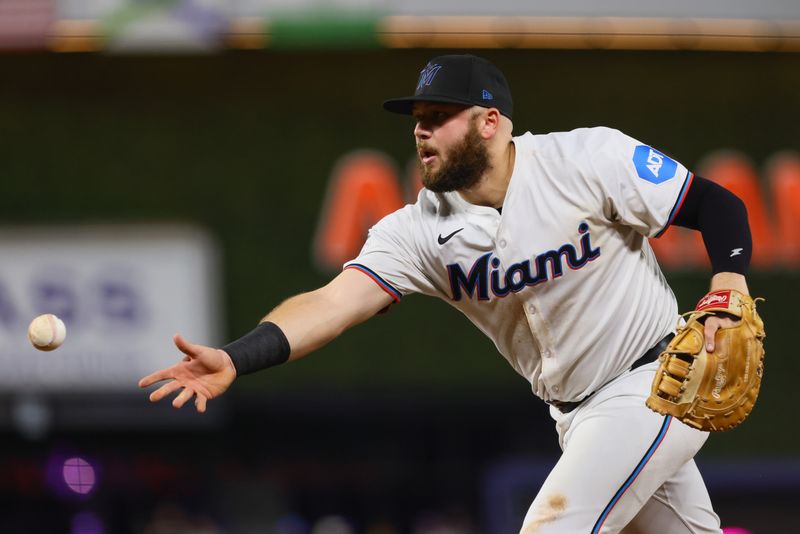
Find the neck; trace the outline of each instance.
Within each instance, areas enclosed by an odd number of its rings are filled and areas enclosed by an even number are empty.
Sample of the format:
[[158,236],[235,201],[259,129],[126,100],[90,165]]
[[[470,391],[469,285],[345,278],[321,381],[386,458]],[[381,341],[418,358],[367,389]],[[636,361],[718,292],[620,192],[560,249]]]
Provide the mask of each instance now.
[[458,192],[466,201],[472,204],[497,208],[502,207],[513,171],[515,160],[515,146],[511,139],[492,155],[490,168],[477,184],[469,189],[459,190]]

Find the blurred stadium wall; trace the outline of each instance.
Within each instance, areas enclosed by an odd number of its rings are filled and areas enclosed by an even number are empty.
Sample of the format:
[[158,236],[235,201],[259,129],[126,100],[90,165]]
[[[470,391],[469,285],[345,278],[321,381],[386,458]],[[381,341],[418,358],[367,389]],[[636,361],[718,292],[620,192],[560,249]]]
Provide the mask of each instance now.
[[[762,308],[768,331],[766,374],[759,403],[747,424],[726,435],[712,436],[699,458],[724,525],[762,533],[792,531],[800,488],[800,455],[786,406],[800,367],[793,355],[794,308],[800,297],[800,174],[797,161],[800,148],[800,9],[795,2],[605,2],[542,2],[522,9],[514,2],[343,2],[99,1],[1,1],[0,8],[0,218],[4,235],[19,238],[22,227],[45,235],[92,226],[123,234],[126,228],[194,228],[212,248],[208,274],[192,278],[212,323],[193,322],[200,343],[240,336],[279,300],[324,283],[381,212],[407,200],[415,189],[410,120],[383,113],[381,100],[411,90],[418,70],[431,55],[464,49],[484,55],[504,69],[515,95],[515,131],[545,132],[600,125],[618,128],[737,191],[747,201],[756,239],[751,291],[768,299]],[[205,417],[150,404],[135,387],[61,389],[49,383],[3,386],[0,417],[4,453],[0,462],[0,531],[24,533],[255,532],[513,532],[540,480],[559,453],[546,408],[472,327],[446,304],[414,297],[300,362],[241,380]],[[26,265],[61,261],[38,246],[38,259],[9,271],[19,258],[7,240],[1,242],[0,323],[4,366],[31,365],[17,348],[34,301],[24,277]],[[682,309],[706,291],[709,273],[697,241],[671,230],[657,246]],[[377,205],[369,194],[349,207],[336,207],[335,195],[361,194],[341,183],[360,168],[392,199]],[[111,345],[96,348],[100,358],[121,363],[121,351]],[[168,332],[182,327],[179,309],[158,324]],[[144,289],[141,295],[169,305],[169,293]],[[125,357],[139,363],[153,351],[145,344]],[[168,334],[163,334],[161,359],[175,358]],[[76,300],[100,312],[78,287]],[[336,216],[345,233],[330,230]]]

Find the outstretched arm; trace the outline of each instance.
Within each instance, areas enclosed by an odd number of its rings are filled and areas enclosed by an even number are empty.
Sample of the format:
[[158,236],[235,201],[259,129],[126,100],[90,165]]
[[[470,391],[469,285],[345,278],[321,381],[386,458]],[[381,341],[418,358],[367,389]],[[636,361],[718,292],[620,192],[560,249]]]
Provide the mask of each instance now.
[[[261,322],[273,322],[285,337],[289,347],[289,360],[295,360],[327,344],[347,329],[366,320],[391,304],[393,299],[368,277],[357,271],[348,269],[342,272],[327,285],[313,291],[297,295],[285,301],[268,314]],[[225,350],[190,343],[177,334],[173,341],[185,357],[175,365],[155,372],[141,379],[138,385],[143,388],[164,380],[169,381],[150,394],[150,401],[156,402],[181,389],[172,404],[178,409],[194,396],[197,411],[204,412],[208,401],[221,395],[226,391],[237,376],[237,369],[229,354]]]
[[270,321],[279,326],[284,333],[291,348],[290,360],[295,360],[323,346],[348,329],[372,317],[392,303],[394,299],[368,277],[355,269],[346,269],[327,285],[312,292],[300,294],[285,301],[263,318],[261,322]]

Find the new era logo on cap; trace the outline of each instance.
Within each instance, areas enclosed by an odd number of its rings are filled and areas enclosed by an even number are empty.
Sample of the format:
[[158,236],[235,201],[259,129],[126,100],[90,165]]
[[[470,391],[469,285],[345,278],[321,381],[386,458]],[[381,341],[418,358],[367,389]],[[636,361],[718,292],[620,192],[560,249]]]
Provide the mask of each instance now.
[[467,106],[475,105],[488,108],[495,108],[508,118],[512,117],[513,105],[511,93],[504,75],[495,65],[483,58],[472,55],[443,55],[431,59],[420,72],[413,96],[388,100],[384,102],[384,109],[400,114],[412,114],[415,102],[451,103]]

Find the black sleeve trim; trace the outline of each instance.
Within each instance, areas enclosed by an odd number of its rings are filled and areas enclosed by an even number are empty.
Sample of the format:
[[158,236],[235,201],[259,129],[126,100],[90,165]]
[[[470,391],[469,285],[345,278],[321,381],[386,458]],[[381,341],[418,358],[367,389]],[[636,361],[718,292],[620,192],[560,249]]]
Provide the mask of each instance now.
[[733,272],[746,275],[752,255],[752,239],[749,226],[746,207],[738,197],[726,189],[710,180],[696,176],[687,192],[683,203],[672,224],[700,231],[712,265],[713,272]]

